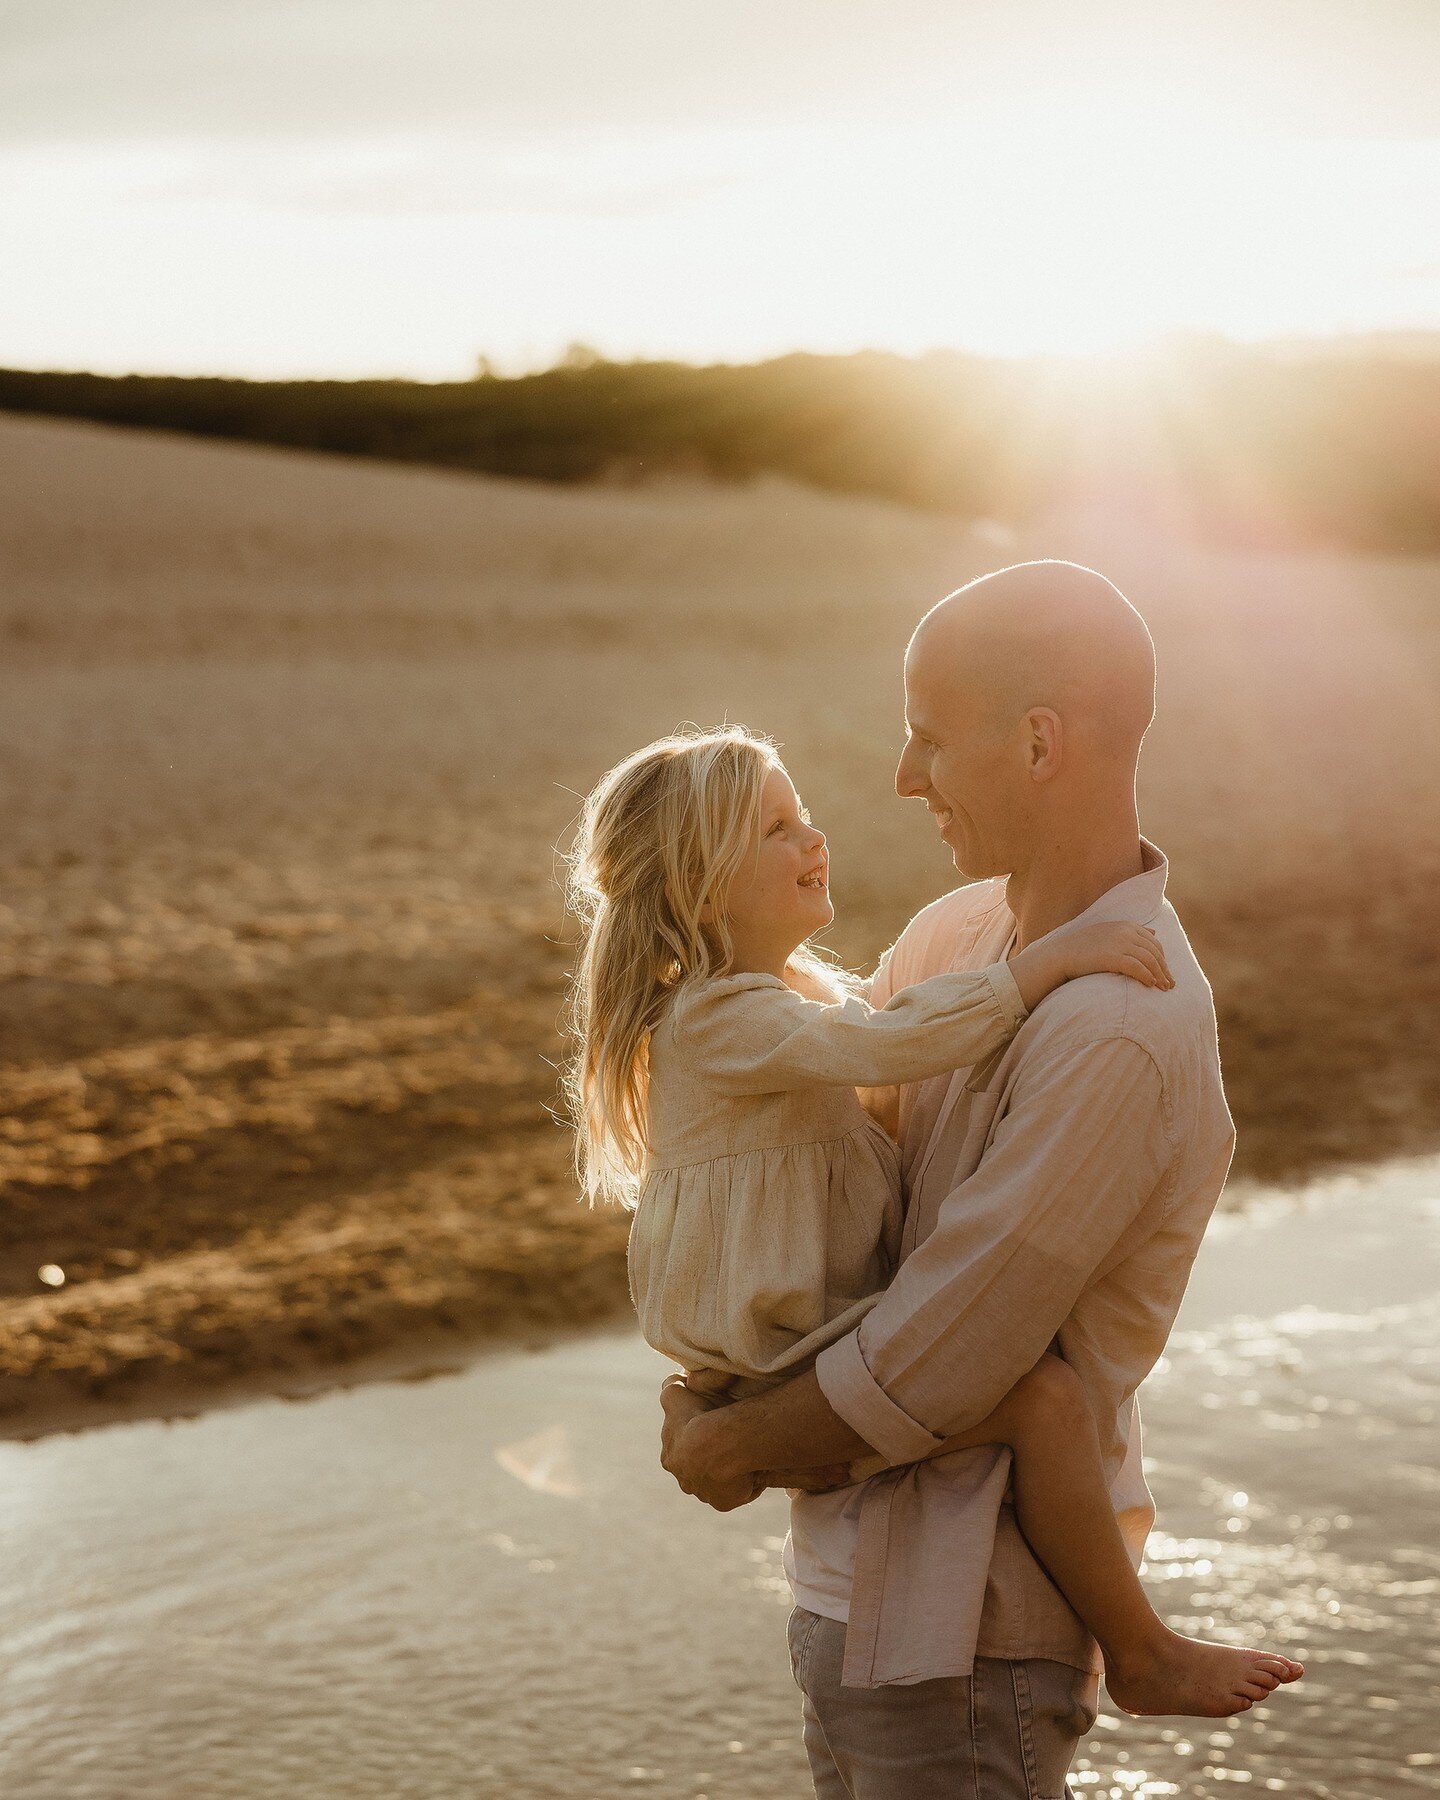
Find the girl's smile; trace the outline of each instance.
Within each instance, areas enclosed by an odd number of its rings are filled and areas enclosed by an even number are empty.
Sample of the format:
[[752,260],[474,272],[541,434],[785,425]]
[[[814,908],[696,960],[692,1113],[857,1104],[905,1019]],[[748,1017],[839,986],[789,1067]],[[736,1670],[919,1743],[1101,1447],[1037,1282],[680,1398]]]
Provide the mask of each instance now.
[[814,827],[786,772],[777,766],[768,774],[762,795],[757,839],[752,857],[747,858],[726,896],[725,911],[734,943],[733,970],[782,974],[786,961],[804,940],[834,920],[828,889],[829,857],[825,835]]

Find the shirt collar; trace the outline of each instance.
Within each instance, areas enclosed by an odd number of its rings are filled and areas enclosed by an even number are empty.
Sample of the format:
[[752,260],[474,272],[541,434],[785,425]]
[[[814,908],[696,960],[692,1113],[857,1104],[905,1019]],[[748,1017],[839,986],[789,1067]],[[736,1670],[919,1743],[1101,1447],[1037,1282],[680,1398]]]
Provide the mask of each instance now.
[[[1168,872],[1168,859],[1152,842],[1141,836],[1142,869],[1140,873],[1117,884],[1102,894],[1084,912],[1055,929],[1067,929],[1090,923],[1128,921],[1149,925],[1159,913],[1164,902]],[[1012,930],[1016,927],[1014,917],[1002,895],[1001,909]]]
[[1108,889],[1072,924],[1127,920],[1142,924],[1151,924],[1164,903],[1169,861],[1153,843],[1141,836],[1142,872]]
[[[1142,872],[1106,890],[1086,911],[1055,930],[1071,929],[1082,924],[1128,920],[1149,925],[1158,914],[1164,902],[1169,861],[1154,844],[1142,837],[1140,841],[1142,857]],[[986,1089],[1009,1048],[1008,1040],[974,1067],[965,1083],[965,1092],[975,1093]],[[998,907],[990,916],[1006,923],[1006,943],[1013,942],[1017,923],[1002,895]]]

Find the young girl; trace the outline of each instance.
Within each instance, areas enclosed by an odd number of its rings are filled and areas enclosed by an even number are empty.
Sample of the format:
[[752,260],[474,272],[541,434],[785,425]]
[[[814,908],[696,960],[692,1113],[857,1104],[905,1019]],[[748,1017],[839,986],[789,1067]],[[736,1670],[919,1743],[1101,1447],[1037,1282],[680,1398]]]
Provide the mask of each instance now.
[[[1057,932],[992,968],[932,977],[872,1011],[853,980],[822,961],[807,940],[831,921],[827,851],[770,744],[738,727],[665,739],[634,754],[605,777],[585,803],[570,892],[586,931],[572,1010],[578,1047],[570,1085],[586,1192],[635,1206],[629,1249],[631,1292],[646,1339],[687,1371],[687,1385],[736,1399],[798,1373],[864,1317],[895,1269],[903,1220],[897,1149],[854,1091],[922,1079],[990,1057],[1058,984],[1089,973],[1113,972],[1162,989],[1174,986],[1156,938],[1138,924],[1106,923]],[[1288,1658],[1180,1638],[1157,1618],[1130,1563],[1107,1493],[1094,1425],[1078,1376],[1048,1353],[981,1424],[942,1447],[1011,1446],[1016,1515],[1031,1545],[1101,1645],[1111,1699],[1127,1711],[1225,1716],[1243,1710],[1301,1672]]]

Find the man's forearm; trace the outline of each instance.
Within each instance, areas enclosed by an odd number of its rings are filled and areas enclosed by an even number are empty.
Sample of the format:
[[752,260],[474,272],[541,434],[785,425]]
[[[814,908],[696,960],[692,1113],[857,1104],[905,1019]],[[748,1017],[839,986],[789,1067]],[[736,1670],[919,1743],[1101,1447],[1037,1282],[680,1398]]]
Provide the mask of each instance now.
[[830,1406],[813,1369],[771,1391],[716,1409],[693,1422],[686,1430],[700,1434],[706,1464],[733,1479],[771,1469],[803,1469],[843,1462],[868,1453],[871,1448]]

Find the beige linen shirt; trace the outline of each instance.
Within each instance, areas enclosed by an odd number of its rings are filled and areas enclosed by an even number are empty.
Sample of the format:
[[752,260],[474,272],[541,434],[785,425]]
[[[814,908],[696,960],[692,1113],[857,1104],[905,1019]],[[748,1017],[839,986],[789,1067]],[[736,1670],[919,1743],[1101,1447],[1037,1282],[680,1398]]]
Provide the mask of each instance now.
[[987,970],[946,973],[895,995],[877,1009],[858,996],[828,1004],[803,997],[774,975],[738,973],[682,988],[652,1036],[649,1053],[648,1155],[628,1248],[631,1292],[645,1339],[689,1371],[707,1369],[740,1378],[733,1393],[753,1392],[809,1365],[818,1351],[853,1328],[889,1280],[898,1258],[902,1222],[900,1166],[895,1144],[859,1103],[854,1087],[911,1081],[975,1061],[1003,1045],[1027,1015],[1015,978],[1003,961]]
[[[1073,924],[1130,919],[1156,930],[1177,985],[1160,991],[1112,974],[1068,982],[1037,1007],[1010,1043],[970,1070],[901,1087],[898,1120],[908,1203],[899,1271],[860,1325],[820,1354],[815,1371],[835,1411],[896,1467],[835,1495],[794,1497],[787,1565],[803,1605],[808,1585],[843,1582],[848,1621],[844,1683],[864,1687],[970,1673],[974,1656],[1054,1659],[1084,1670],[1100,1667],[1094,1641],[1025,1545],[1005,1496],[1011,1452],[991,1446],[916,1462],[946,1437],[977,1424],[1053,1343],[1081,1377],[1091,1398],[1120,1525],[1138,1562],[1155,1510],[1142,1470],[1136,1388],[1161,1354],[1231,1159],[1235,1135],[1222,1090],[1212,995],[1165,893],[1166,858],[1143,840],[1143,872],[1109,890]],[[1000,880],[953,891],[920,914],[897,942],[871,987],[874,998],[938,972],[990,964],[1010,952],[1016,927]]]

